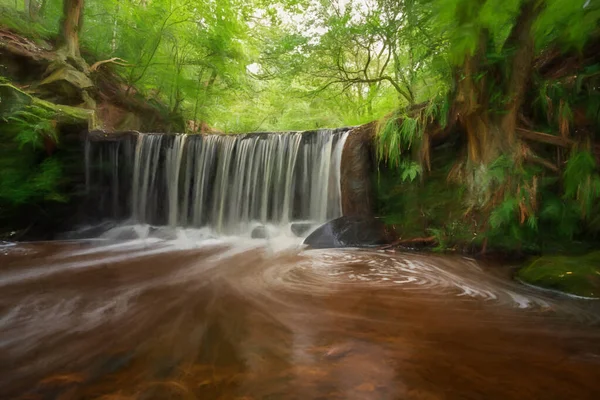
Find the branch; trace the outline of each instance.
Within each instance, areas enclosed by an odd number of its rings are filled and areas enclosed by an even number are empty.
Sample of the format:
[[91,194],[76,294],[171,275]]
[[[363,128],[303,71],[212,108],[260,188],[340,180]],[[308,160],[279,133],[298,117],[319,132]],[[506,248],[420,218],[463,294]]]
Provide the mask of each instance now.
[[562,137],[540,132],[530,130],[521,128],[516,128],[515,131],[524,139],[543,143],[561,147],[569,147],[576,143],[572,140],[568,139]]
[[113,58],[107,60],[99,61],[95,63],[90,67],[90,71],[96,71],[101,65],[105,64],[110,63],[121,66],[128,67],[133,65],[127,63],[127,61],[117,57],[113,57]]
[[399,239],[387,245],[379,247],[379,250],[383,250],[392,248],[400,246],[412,246],[416,245],[423,246],[431,246],[436,244],[438,242],[434,236],[428,237],[419,237],[411,239]]

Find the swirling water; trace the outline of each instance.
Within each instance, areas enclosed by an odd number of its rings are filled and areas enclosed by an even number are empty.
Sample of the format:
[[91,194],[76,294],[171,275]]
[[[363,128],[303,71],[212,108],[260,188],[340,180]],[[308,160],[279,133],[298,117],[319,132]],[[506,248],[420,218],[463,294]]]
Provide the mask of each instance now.
[[600,398],[600,340],[598,304],[544,293],[509,280],[505,268],[485,266],[466,257],[356,250],[307,250],[296,239],[285,235],[269,240],[211,236],[208,231],[186,229],[151,231],[148,226],[136,226],[137,237],[117,241],[118,229],[96,241],[72,241],[14,245],[2,244],[0,256],[0,397],[9,399],[330,399],[567,399]]

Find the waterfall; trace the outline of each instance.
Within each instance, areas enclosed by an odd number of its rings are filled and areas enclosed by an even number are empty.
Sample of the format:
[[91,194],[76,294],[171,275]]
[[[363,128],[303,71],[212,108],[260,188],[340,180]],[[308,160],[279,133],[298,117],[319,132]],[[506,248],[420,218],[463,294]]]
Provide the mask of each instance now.
[[140,133],[128,137],[129,145],[123,146],[118,140],[110,141],[103,140],[86,142],[86,188],[90,196],[109,197],[100,206],[105,217],[113,217],[124,213],[113,211],[115,207],[130,210],[124,216],[135,223],[192,227],[209,227],[220,233],[243,233],[256,224],[285,225],[295,221],[308,221],[318,224],[341,215],[340,167],[344,145],[348,134],[348,129],[322,130],[306,132],[262,133],[238,135],[203,135]]

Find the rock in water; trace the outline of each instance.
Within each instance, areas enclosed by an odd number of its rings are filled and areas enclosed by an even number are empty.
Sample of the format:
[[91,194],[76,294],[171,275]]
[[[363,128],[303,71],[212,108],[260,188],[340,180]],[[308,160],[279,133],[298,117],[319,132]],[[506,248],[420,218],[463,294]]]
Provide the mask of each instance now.
[[313,227],[313,224],[310,222],[295,222],[291,224],[291,230],[294,235],[298,237],[302,237],[306,235]]
[[251,238],[256,239],[265,239],[269,237],[268,231],[264,225],[259,225],[252,230],[251,234]]
[[373,247],[387,244],[392,241],[392,236],[383,222],[373,217],[355,216],[344,216],[339,218],[329,221],[317,229],[306,238],[304,243],[313,248],[332,248],[355,247]]

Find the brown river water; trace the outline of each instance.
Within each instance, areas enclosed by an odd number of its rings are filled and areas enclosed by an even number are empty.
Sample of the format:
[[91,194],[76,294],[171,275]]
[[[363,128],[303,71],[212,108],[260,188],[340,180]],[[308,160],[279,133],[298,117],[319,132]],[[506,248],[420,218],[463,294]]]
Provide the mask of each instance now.
[[530,288],[510,280],[506,267],[486,267],[466,257],[364,250],[307,250],[290,240],[266,241],[234,238],[195,242],[178,238],[171,240],[91,241],[8,244],[0,247],[0,399],[248,399],[600,399],[600,310],[598,302],[576,299]]

